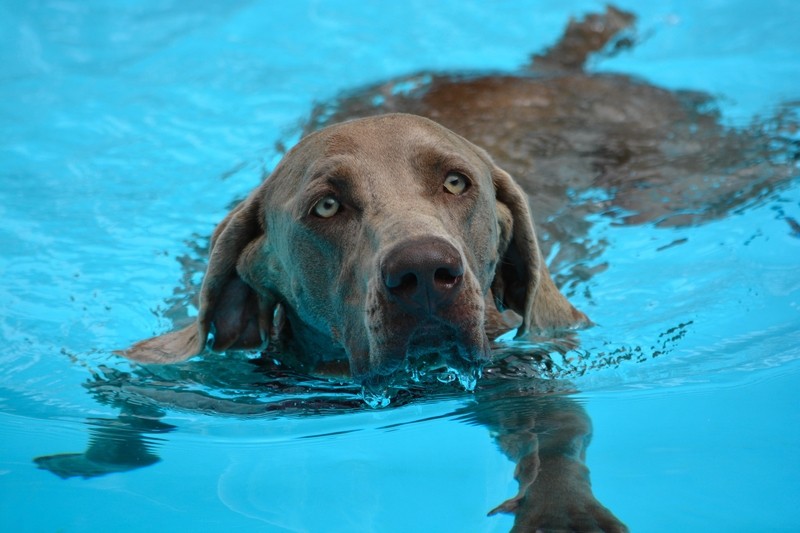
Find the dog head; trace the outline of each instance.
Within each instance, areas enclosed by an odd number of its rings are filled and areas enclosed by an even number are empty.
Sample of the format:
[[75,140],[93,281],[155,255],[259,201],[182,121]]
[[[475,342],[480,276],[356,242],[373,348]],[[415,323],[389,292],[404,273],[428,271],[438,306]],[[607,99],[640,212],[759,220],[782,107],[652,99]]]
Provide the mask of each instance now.
[[[487,317],[498,317],[497,309],[511,309],[522,317],[518,334],[588,324],[586,316],[574,308],[555,288],[539,251],[526,196],[507,173],[494,165],[487,153],[444,127],[418,116],[395,114],[367,118],[335,125],[305,137],[287,154],[271,175],[222,221],[212,235],[209,264],[201,289],[199,317],[190,327],[139,342],[121,354],[141,362],[169,363],[200,354],[207,346],[216,351],[264,349],[270,338],[289,335],[309,366],[327,359],[347,359],[352,376],[360,381],[393,373],[409,359],[437,352],[453,367],[485,362],[490,356],[486,328]],[[278,333],[275,317],[279,307],[287,322]]]

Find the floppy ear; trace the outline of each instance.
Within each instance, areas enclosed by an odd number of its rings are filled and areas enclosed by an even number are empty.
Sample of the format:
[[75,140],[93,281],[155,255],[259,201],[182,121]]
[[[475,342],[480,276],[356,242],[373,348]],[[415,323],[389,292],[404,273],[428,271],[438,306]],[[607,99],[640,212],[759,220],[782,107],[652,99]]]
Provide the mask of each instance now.
[[536,237],[526,194],[504,170],[495,167],[492,173],[500,232],[500,258],[491,289],[499,310],[511,309],[522,316],[522,322],[517,333],[519,337],[531,332],[583,326],[591,324],[587,316],[573,307],[555,286],[541,254]]
[[199,354],[205,349],[209,332],[213,336],[209,347],[217,352],[232,349],[258,349],[263,347],[269,337],[273,313],[277,302],[268,294],[256,292],[241,276],[239,271],[249,257],[258,252],[263,245],[266,234],[262,203],[263,195],[260,186],[244,201],[231,211],[215,230],[211,239],[209,264],[201,288],[199,313],[195,323],[183,329],[140,341],[127,349],[116,353],[133,360],[148,363],[170,363],[184,360]]

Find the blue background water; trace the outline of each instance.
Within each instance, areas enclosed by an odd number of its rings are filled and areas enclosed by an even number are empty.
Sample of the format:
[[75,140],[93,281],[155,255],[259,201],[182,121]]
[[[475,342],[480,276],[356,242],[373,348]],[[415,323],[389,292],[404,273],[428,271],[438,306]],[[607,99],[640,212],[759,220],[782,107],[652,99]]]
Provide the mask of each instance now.
[[[196,530],[213,531],[509,531],[511,518],[484,514],[516,491],[512,467],[483,427],[462,423],[452,414],[468,400],[457,396],[393,409],[314,417],[223,417],[180,409],[168,410],[163,420],[178,429],[153,438],[162,461],[152,467],[90,479],[61,479],[35,467],[32,457],[85,449],[88,418],[117,416],[114,408],[98,403],[82,386],[98,367],[129,368],[109,351],[170,326],[166,302],[184,273],[179,262],[278,159],[277,141],[291,142],[314,102],[330,99],[342,90],[418,70],[513,69],[558,36],[569,16],[603,8],[600,2],[331,2],[69,1],[0,3],[0,307],[0,529],[5,531]],[[604,257],[611,267],[592,281],[597,327],[586,340],[650,346],[659,333],[679,324],[692,323],[664,356],[592,372],[575,380],[596,431],[588,456],[596,495],[635,531],[797,531],[800,527],[799,489],[800,458],[800,241],[786,218],[800,219],[800,184],[720,221],[689,229],[658,230],[648,227],[600,227],[611,244]],[[790,1],[620,2],[638,13],[644,41],[631,52],[593,63],[592,69],[629,72],[666,87],[702,90],[717,95],[727,124],[741,125],[800,95],[799,3]],[[685,244],[657,250],[683,237]]]

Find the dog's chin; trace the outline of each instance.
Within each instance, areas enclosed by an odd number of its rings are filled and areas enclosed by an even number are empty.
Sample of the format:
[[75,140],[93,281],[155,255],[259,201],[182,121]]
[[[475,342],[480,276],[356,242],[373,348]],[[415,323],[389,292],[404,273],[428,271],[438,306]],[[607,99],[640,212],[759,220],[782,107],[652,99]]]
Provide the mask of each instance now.
[[[365,387],[365,399],[370,403],[368,396],[379,399],[388,394],[388,390],[394,386],[402,387],[404,383],[434,381],[459,383],[464,389],[473,390],[483,366],[491,357],[490,344],[483,327],[483,320],[468,320],[455,324],[433,317],[429,320],[421,321],[413,327],[393,331],[383,337],[390,340],[372,348],[368,373],[362,376],[353,376]],[[383,405],[382,398],[377,405]]]

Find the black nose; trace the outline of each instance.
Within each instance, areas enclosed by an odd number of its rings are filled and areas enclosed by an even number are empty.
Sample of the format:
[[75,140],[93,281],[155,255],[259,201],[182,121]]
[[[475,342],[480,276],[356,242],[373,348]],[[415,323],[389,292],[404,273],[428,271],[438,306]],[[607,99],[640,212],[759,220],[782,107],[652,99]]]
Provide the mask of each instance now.
[[404,307],[407,311],[420,315],[432,314],[441,306],[450,302],[460,290],[463,278],[464,268],[460,253],[453,245],[438,237],[426,237],[406,241],[396,246],[385,254],[381,267],[384,284],[391,299]]

